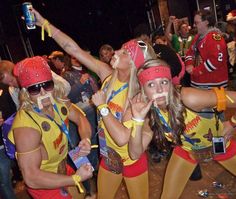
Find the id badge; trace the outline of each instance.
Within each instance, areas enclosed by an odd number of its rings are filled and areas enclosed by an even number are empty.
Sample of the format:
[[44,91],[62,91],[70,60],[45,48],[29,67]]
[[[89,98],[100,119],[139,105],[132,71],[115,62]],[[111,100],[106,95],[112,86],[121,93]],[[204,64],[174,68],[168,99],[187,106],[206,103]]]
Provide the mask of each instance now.
[[98,131],[99,140],[100,154],[105,157],[108,157],[107,146],[105,137],[105,133],[103,128],[99,128]]

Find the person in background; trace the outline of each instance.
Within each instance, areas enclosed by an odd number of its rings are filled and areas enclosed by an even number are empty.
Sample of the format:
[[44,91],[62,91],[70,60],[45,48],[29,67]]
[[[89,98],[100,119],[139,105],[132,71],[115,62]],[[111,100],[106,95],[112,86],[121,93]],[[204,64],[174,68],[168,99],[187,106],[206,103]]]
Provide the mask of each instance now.
[[210,89],[214,87],[222,87],[226,88],[228,85],[228,70],[227,61],[228,57],[227,52],[227,47],[224,39],[220,31],[214,27],[215,21],[214,17],[210,11],[203,10],[201,11],[197,11],[194,18],[194,23],[197,29],[198,33],[195,37],[186,55],[185,62],[186,67],[186,71],[190,74],[191,78],[191,86],[194,87],[206,89]]
[[105,44],[101,46],[99,50],[99,59],[104,62],[108,64],[110,64],[111,59],[114,54],[114,50],[112,46],[108,44]]
[[[92,104],[91,99],[92,95],[98,90],[98,86],[96,80],[90,75],[88,73],[85,67],[83,67],[79,61],[75,58],[71,56],[71,66],[67,68],[67,70],[63,73],[62,77],[69,82],[71,86],[71,90],[68,97],[72,103],[76,104],[80,108],[86,113],[86,117],[90,123],[92,131],[91,142],[92,145],[98,145],[97,126],[97,116],[96,107]],[[77,126],[73,122],[69,122],[69,131],[74,147],[80,142],[80,138],[77,132]],[[88,157],[96,173],[98,170],[98,164],[99,160],[98,155],[98,149],[93,149]],[[87,192],[86,195],[90,196],[95,195],[94,191],[92,189],[91,183],[96,184],[95,176],[92,180],[85,181],[83,184]],[[73,168],[73,164],[69,164],[72,166]]]
[[[165,35],[169,40],[173,48],[182,58],[184,62],[184,60],[186,53],[189,48],[194,36],[189,34],[189,27],[187,23],[183,22],[179,23],[177,18],[175,16],[171,16],[170,15],[168,24],[166,28]],[[172,34],[171,32],[171,28],[174,23],[177,23],[178,29],[178,34]]]
[[52,67],[54,67],[59,75],[61,75],[66,71],[69,66],[70,62],[70,56],[60,51],[53,51],[48,57],[51,63]]
[[17,160],[23,176],[24,181],[27,185],[27,189],[31,196],[36,199],[40,198],[71,199],[71,195],[67,191],[67,186],[78,186],[79,182],[86,180],[92,176],[92,166],[89,164],[82,164],[72,176],[66,175],[66,159],[68,151],[68,141],[70,144],[70,139],[67,128],[68,120],[71,120],[78,125],[81,140],[79,144],[80,150],[77,156],[85,156],[89,154],[91,149],[90,141],[91,129],[87,119],[79,109],[67,99],[61,89],[59,84],[54,84],[51,71],[47,62],[40,56],[27,58],[17,63],[14,68],[13,72],[17,79],[21,88],[20,95],[20,108],[17,112],[10,132],[8,136],[11,142],[15,144]]
[[[9,86],[9,93],[10,93],[15,104],[17,109],[19,109],[19,96],[20,86],[16,78],[13,74],[13,69],[15,65],[14,63],[8,60],[1,60],[0,63],[0,82]],[[59,83],[62,87],[61,89],[64,91],[66,96],[69,94],[71,88],[69,83],[64,79],[63,78],[52,71],[52,73],[55,84]]]
[[1,100],[0,107],[0,198],[5,199],[15,199],[17,198],[14,192],[14,191],[11,180],[11,171],[12,167],[15,163],[13,159],[12,161],[6,154],[6,153],[2,137],[2,126],[4,121],[14,113],[16,112],[16,108],[14,103],[9,93],[8,86],[1,83],[0,84],[0,102]]
[[[135,137],[131,137],[133,145],[131,151],[138,157],[142,154],[144,149],[142,143],[146,144],[150,142],[152,137],[156,140],[156,144],[167,151],[174,147],[173,151],[167,166],[164,179],[164,183],[162,191],[161,199],[176,199],[180,198],[190,176],[198,162],[207,162],[211,160],[215,160],[234,175],[236,175],[236,142],[232,138],[236,124],[235,113],[229,121],[222,123],[219,119],[219,112],[226,110],[226,107],[231,108],[236,108],[236,92],[215,88],[211,90],[206,90],[187,87],[180,88],[173,85],[172,80],[171,70],[167,63],[159,59],[147,61],[144,65],[140,67],[137,74],[141,88],[141,94],[138,98],[134,98],[131,102],[131,107],[132,117],[137,118],[140,120],[145,120],[143,128],[137,129]],[[215,118],[203,118],[198,114],[201,110],[210,107],[216,107]],[[223,147],[216,147],[220,144]],[[169,142],[173,143],[170,146]]]
[[[145,152],[137,159],[133,159],[129,154],[129,143],[132,130],[131,126],[125,126],[123,118],[129,105],[129,99],[136,95],[139,89],[136,78],[136,69],[143,64],[146,60],[156,56],[156,55],[151,46],[143,42],[143,41],[131,40],[122,45],[121,49],[116,51],[110,63],[112,68],[107,64],[96,59],[80,48],[73,40],[50,23],[48,25],[52,33],[52,37],[66,52],[80,61],[85,66],[96,73],[100,78],[103,83],[102,90],[98,91],[92,98],[93,102],[97,106],[99,114],[99,125],[98,129],[100,149],[102,156],[100,163],[98,174],[98,199],[113,199],[123,179],[127,187],[130,199],[148,199],[149,197],[147,156]],[[36,15],[36,25],[41,26],[45,23],[45,20],[34,8],[32,12]],[[137,123],[138,128],[142,127],[142,122]]]

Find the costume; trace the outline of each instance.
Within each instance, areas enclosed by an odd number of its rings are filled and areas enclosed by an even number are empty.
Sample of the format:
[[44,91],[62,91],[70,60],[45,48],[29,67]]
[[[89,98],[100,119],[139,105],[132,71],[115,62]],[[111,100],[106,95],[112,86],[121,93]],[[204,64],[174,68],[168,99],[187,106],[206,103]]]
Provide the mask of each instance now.
[[[113,173],[109,170],[109,166],[106,165],[106,161],[102,158],[100,165],[98,177],[98,198],[114,198],[116,192],[123,178],[128,188],[129,195],[131,199],[137,198],[148,199],[148,185],[147,162],[147,158],[145,153],[139,160],[133,160],[129,157],[128,150],[128,144],[120,147],[115,143],[107,131],[105,125],[102,120],[100,120],[99,129],[99,133],[104,132],[107,147],[113,149],[114,153],[118,153],[121,158],[121,163],[123,166],[123,171],[118,174]],[[121,122],[122,120],[128,89],[127,83],[121,82],[117,79],[113,84],[113,93],[114,93],[110,99],[107,103],[110,110],[113,115]],[[102,89],[106,89],[109,78],[103,83]],[[101,139],[99,134],[99,141]],[[121,92],[115,92],[119,90]],[[101,148],[101,142],[100,145]]]
[[208,30],[208,32],[204,35],[196,35],[186,55],[185,61],[186,69],[190,65],[194,66],[193,72],[191,74],[191,87],[198,87],[202,88],[209,89],[213,87],[228,87],[228,77],[227,54],[227,49],[226,44],[221,34],[217,29],[213,28]]
[[186,38],[184,37],[179,36],[175,34],[173,34],[172,37],[171,44],[174,49],[176,52],[177,53],[183,58],[184,58],[186,53],[190,46],[192,41],[193,41],[194,36],[190,35],[187,37]]
[[[42,138],[42,142],[48,155],[48,159],[41,162],[40,169],[41,170],[54,173],[61,173],[65,174],[66,172],[64,161],[67,155],[68,149],[68,141],[66,136],[59,128],[55,122],[32,111],[27,111],[20,109],[17,113],[10,133],[9,134],[9,138],[14,144],[13,131],[14,129],[22,127],[27,127],[35,129],[41,134]],[[28,188],[29,193],[35,198],[51,198],[51,195],[58,193],[58,198],[71,198],[64,188],[51,190],[34,189]],[[64,122],[68,125],[68,111],[67,107],[63,104],[55,102],[59,112],[60,116],[56,113],[54,119],[58,124],[62,124],[61,123],[60,115]]]
[[[192,110],[187,109],[187,114],[185,120],[186,127],[184,136],[182,136],[182,146],[176,146],[170,159],[168,165],[165,177],[162,196],[161,199],[174,198],[179,198],[192,172],[197,164],[195,157],[199,157],[199,153],[193,151],[196,149],[206,149],[205,158],[207,159],[212,158],[217,161],[233,174],[236,175],[236,170],[234,166],[236,162],[236,142],[231,140],[227,145],[226,152],[227,153],[218,155],[210,156],[212,149],[211,147],[212,145],[211,141],[213,136],[220,136],[223,128],[223,123],[219,120],[219,130],[217,133],[216,126],[216,119],[214,118],[209,119],[201,117],[197,113],[190,111]],[[167,140],[172,141],[172,136],[170,132],[165,133]],[[160,112],[167,122],[167,114]],[[172,185],[172,189],[169,189],[170,185]]]

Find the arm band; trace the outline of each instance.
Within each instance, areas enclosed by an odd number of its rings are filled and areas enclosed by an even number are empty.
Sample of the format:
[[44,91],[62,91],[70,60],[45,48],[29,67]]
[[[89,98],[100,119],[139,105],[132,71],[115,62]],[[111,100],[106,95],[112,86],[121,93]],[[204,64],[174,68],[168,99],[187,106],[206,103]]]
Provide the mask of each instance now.
[[224,88],[222,87],[218,88],[213,88],[213,90],[215,93],[217,97],[217,111],[220,111],[218,112],[226,110],[226,100],[227,100]]
[[74,174],[73,176],[72,174],[72,178],[75,184],[78,188],[80,192],[80,193],[84,193],[84,191],[81,186],[80,184],[81,180],[81,177],[78,175]]

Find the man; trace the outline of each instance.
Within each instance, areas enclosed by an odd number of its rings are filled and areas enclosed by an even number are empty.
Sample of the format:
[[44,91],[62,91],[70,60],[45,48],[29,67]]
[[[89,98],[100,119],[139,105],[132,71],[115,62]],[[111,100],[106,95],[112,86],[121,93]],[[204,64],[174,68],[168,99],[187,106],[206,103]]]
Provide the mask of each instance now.
[[[0,60],[0,82],[9,86],[9,91],[13,100],[15,104],[17,109],[19,108],[19,101],[18,97],[20,89],[19,90],[19,85],[16,78],[13,74],[13,71],[15,64],[10,61],[6,60],[2,60],[1,62]],[[53,78],[56,83],[60,83],[63,87],[64,86],[65,95],[69,95],[67,94],[69,93],[71,88],[69,83],[61,77],[53,72],[52,71]]]
[[104,62],[108,64],[110,64],[111,59],[114,54],[114,49],[109,44],[105,44],[101,46],[99,50],[99,59]]
[[218,29],[214,28],[215,21],[210,11],[203,10],[196,13],[194,19],[194,23],[197,29],[198,33],[195,37],[186,55],[185,63],[186,65],[186,70],[191,76],[191,86],[200,88],[209,89],[213,87],[228,87],[228,77],[227,54],[227,47],[224,39],[221,33]]
[[178,23],[178,19],[177,20],[175,16],[171,16],[170,15],[169,20],[165,33],[165,35],[169,40],[171,44],[171,45],[178,54],[184,59],[184,58],[189,47],[193,39],[193,35],[190,35],[189,32],[189,27],[187,23],[183,22],[182,22],[179,24],[178,25],[178,34],[171,34],[171,27],[173,23]]

